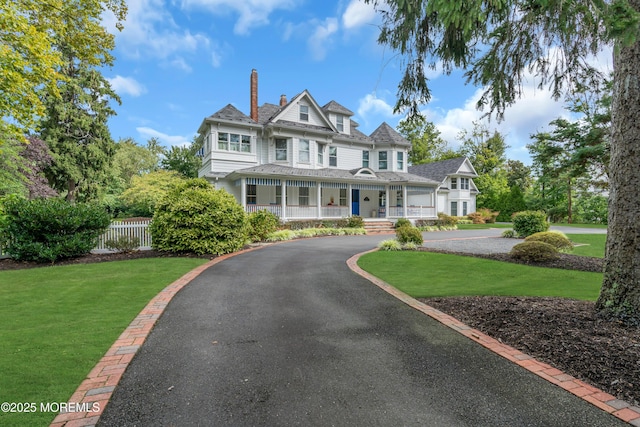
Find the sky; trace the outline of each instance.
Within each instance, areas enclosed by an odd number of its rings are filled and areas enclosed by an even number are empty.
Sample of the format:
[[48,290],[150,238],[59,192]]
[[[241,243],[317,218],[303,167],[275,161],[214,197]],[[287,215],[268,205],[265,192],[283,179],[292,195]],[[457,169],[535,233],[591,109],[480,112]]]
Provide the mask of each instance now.
[[[359,0],[130,0],[123,32],[116,30],[113,18],[105,14],[104,25],[116,36],[115,63],[102,72],[121,99],[121,105],[113,104],[117,115],[109,120],[109,125],[113,139],[131,138],[143,145],[154,136],[166,147],[189,144],[203,120],[230,103],[249,116],[251,69],[258,71],[258,103],[278,104],[283,93],[289,100],[307,88],[320,107],[333,100],[353,111],[360,130],[369,136],[383,121],[395,128],[404,115],[393,113],[398,84],[402,74],[402,58],[388,48],[377,43],[380,19],[371,5]],[[563,101],[554,101],[548,91],[537,89],[534,78],[529,78],[523,90],[523,97],[507,110],[501,123],[493,119],[483,121],[491,131],[498,130],[508,143],[507,158],[531,164],[526,147],[531,134],[546,130],[551,120],[568,114]],[[483,114],[474,107],[483,89],[466,84],[460,70],[446,76],[434,70],[429,83],[433,98],[422,110],[427,119],[435,124],[444,139],[455,149],[459,146],[458,136],[462,130],[470,131]],[[610,53],[604,52],[599,61],[609,70]]]

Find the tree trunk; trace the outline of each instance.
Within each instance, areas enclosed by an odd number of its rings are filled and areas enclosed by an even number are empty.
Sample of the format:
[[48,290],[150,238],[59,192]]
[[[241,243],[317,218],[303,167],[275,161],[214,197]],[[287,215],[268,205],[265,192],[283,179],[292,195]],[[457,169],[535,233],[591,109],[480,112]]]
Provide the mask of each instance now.
[[[629,322],[640,322],[640,137],[640,39],[630,46],[621,48],[614,54],[614,88],[612,110],[612,121],[608,231],[606,247],[603,284],[596,307],[600,314],[617,317]],[[631,0],[630,4],[640,12],[640,0]]]

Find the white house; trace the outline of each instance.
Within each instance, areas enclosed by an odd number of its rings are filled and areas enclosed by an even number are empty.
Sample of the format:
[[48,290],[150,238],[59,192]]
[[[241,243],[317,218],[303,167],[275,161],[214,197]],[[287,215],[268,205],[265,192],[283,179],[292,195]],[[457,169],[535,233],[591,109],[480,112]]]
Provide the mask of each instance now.
[[454,216],[463,216],[476,211],[476,197],[479,192],[472,179],[478,176],[473,166],[467,157],[459,157],[457,158],[412,166],[408,169],[410,173],[434,180],[440,183],[437,192],[437,202],[439,211]]
[[423,219],[436,218],[438,212],[447,209],[437,196],[443,181],[409,173],[407,162],[411,144],[386,123],[382,123],[369,137],[357,129],[358,124],[350,118],[355,114],[333,100],[321,107],[306,89],[288,101],[283,94],[278,105],[266,103],[258,107],[258,73],[253,69],[250,80],[250,115],[246,115],[230,104],[203,120],[198,132],[203,145],[203,163],[198,176],[204,177],[217,188],[222,188],[234,195],[247,212],[265,209],[275,213],[283,220],[341,218],[356,215],[366,218],[402,218]]

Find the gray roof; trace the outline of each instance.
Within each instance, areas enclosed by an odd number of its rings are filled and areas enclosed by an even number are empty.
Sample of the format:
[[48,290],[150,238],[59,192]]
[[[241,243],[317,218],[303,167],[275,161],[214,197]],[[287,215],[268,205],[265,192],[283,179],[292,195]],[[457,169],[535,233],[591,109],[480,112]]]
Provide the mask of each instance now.
[[308,178],[328,181],[333,180],[357,182],[368,182],[382,184],[392,183],[396,182],[400,183],[419,184],[431,186],[437,186],[439,183],[423,177],[407,173],[395,172],[375,172],[375,176],[355,175],[361,169],[347,170],[329,168],[319,169],[310,169],[296,168],[275,164],[267,164],[238,170],[231,173],[228,175],[251,176],[282,176],[294,178]]
[[258,108],[258,122],[263,125],[269,122],[276,114],[280,112],[282,107],[274,104],[265,103]]
[[321,126],[313,125],[305,123],[301,123],[285,120],[279,120],[276,122],[271,122],[267,124],[271,127],[281,127],[285,128],[312,131],[317,131],[334,134],[336,133],[330,128],[325,126]]
[[[448,175],[456,174],[465,161],[467,157],[457,157],[459,158],[450,159],[441,161],[410,166],[408,169],[410,173],[428,178],[442,183]],[[478,175],[471,173],[464,174],[473,177]]]
[[401,135],[385,122],[384,122],[369,136],[374,140],[376,144],[383,144],[394,145],[411,146],[411,143],[408,141]]
[[257,124],[248,116],[247,116],[232,105],[228,104],[223,108],[209,117],[208,119],[220,120],[238,122],[250,124]]
[[346,115],[348,116],[352,116],[355,114],[354,113],[345,107],[335,101],[332,100],[324,106],[322,108],[323,111],[329,112],[333,112]]

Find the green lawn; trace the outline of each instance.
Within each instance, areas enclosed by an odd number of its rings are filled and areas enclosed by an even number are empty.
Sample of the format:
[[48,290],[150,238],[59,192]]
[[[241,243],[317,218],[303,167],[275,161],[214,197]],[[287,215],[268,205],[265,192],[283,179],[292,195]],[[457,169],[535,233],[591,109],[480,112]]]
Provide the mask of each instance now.
[[535,267],[477,258],[426,252],[400,251],[378,251],[364,255],[358,262],[360,267],[413,297],[428,297],[489,295],[504,296],[543,296],[562,297],[583,300],[597,300],[602,282],[602,274]]
[[607,225],[605,224],[581,224],[555,223],[550,224],[553,226],[571,227],[580,228],[586,228],[603,229],[607,229]]
[[[66,402],[84,378],[128,325],[149,301],[166,286],[192,269],[207,261],[203,259],[187,258],[162,258],[79,265],[46,267],[26,270],[0,271],[0,344],[0,392],[1,402],[32,402],[37,403]],[[48,425],[57,414],[39,412],[26,414],[0,413],[0,425],[25,426]]]
[[603,258],[605,252],[606,234],[567,234],[567,237],[576,245],[572,253],[576,255],[596,257]]

